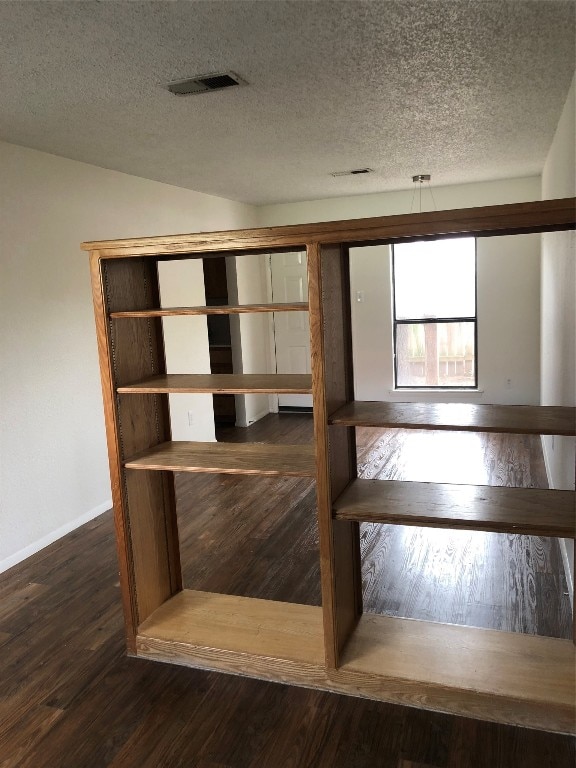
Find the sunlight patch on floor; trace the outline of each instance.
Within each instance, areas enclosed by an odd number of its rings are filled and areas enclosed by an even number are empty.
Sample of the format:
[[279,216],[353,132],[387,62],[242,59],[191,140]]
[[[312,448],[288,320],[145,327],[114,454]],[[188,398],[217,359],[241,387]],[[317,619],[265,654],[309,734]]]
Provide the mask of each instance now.
[[424,482],[449,482],[476,485],[488,484],[489,480],[488,472],[484,464],[483,442],[481,436],[475,433],[450,433],[418,431],[417,435],[410,435],[406,440],[400,461],[405,480]]

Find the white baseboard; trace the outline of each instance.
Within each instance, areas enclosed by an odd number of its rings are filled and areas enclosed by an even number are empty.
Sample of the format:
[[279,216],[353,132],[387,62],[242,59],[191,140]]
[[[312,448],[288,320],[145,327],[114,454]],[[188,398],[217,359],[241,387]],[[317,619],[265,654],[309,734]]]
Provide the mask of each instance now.
[[112,507],[111,499],[104,502],[91,510],[60,527],[38,540],[6,558],[0,561],[0,573],[2,573],[40,551],[62,537],[108,510]]
[[[567,539],[558,539],[559,547],[563,563],[573,615],[575,607],[574,602],[574,579],[573,568],[567,548]],[[547,442],[541,437],[545,467],[549,488],[553,489],[554,485],[552,475],[549,456],[547,450]]]
[[269,415],[270,411],[268,407],[267,407],[255,414],[251,420],[249,421],[249,425],[255,423],[263,418],[268,415]]
[[266,416],[271,412],[269,408],[265,408],[251,417],[249,420],[245,417],[241,419],[237,419],[235,426],[244,428],[250,426]]
[[574,577],[572,571],[572,564],[567,549],[567,539],[559,539],[559,546],[563,562],[565,572],[572,611],[574,615]]
[[554,488],[552,477],[552,473],[547,448],[547,441],[543,438],[546,436],[541,436],[541,444],[542,448],[545,467],[546,474],[549,488]]

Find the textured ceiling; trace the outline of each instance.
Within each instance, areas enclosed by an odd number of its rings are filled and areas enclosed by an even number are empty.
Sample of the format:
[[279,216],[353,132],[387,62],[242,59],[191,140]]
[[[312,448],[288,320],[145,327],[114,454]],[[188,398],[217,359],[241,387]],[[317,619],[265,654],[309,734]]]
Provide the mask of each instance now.
[[[196,0],[23,2],[0,2],[0,139],[143,177],[255,204],[404,189],[414,173],[431,172],[435,185],[539,174],[575,70],[575,3],[544,0],[288,0]],[[186,97],[174,97],[161,86],[168,81],[226,69],[238,73],[250,86]],[[376,173],[366,176],[332,178],[330,172],[368,166]]]

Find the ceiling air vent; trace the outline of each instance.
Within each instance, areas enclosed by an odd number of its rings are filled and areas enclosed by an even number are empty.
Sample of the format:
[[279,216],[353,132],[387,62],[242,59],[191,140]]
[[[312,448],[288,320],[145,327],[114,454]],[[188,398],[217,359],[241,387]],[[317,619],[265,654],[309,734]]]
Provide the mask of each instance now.
[[235,86],[246,85],[246,82],[232,72],[208,74],[189,79],[171,82],[165,86],[173,95],[181,96],[189,95],[218,90]]
[[331,176],[335,177],[355,175],[359,175],[373,173],[373,169],[369,168],[362,168],[356,169],[351,170],[341,171],[331,173]]

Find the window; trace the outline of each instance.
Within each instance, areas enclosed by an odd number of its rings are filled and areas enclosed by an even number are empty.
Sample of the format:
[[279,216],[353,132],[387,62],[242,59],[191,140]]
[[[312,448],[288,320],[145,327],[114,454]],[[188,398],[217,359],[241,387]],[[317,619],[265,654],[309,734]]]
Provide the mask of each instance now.
[[468,237],[433,241],[423,241],[393,245],[392,253],[394,363],[396,388],[477,388],[476,240]]

